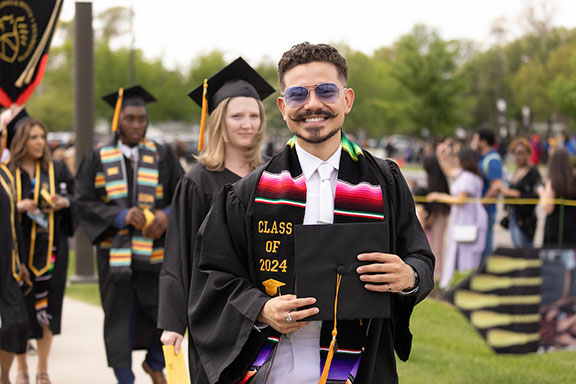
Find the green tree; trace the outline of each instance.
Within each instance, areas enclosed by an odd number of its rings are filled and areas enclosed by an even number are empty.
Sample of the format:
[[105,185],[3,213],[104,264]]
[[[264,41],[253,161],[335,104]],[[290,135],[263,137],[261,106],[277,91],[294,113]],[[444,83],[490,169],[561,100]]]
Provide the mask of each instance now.
[[406,107],[406,112],[412,123],[412,132],[418,132],[426,127],[434,135],[452,135],[457,125],[466,123],[466,117],[462,113],[464,105],[462,97],[465,85],[457,64],[459,56],[459,43],[454,41],[445,41],[440,38],[437,31],[423,25],[416,25],[411,33],[400,38],[395,45],[395,57],[393,61],[392,74],[400,83],[404,89],[409,95]]

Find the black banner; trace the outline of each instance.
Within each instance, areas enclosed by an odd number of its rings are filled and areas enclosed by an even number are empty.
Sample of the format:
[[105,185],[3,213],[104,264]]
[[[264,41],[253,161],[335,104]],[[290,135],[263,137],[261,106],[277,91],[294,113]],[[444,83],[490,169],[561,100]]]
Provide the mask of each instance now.
[[576,251],[572,249],[546,249],[526,248],[522,249],[498,248],[475,272],[447,294],[448,298],[468,319],[494,351],[498,353],[527,353],[539,351],[572,350],[576,348]]
[[42,79],[48,58],[49,47],[61,12],[63,0],[0,0],[0,105],[8,108],[13,103],[24,105]]

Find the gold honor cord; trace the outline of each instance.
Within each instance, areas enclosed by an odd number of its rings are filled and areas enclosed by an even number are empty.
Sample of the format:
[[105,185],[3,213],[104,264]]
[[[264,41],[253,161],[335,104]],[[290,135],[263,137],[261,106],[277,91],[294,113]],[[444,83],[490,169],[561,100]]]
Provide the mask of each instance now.
[[[52,210],[49,215],[49,224],[48,228],[49,236],[47,253],[45,266],[39,270],[33,265],[35,251],[35,247],[37,228],[37,223],[32,219],[30,242],[29,247],[30,247],[28,264],[29,268],[36,276],[40,276],[50,268],[51,264],[51,258],[54,236],[54,213]],[[40,162],[36,160],[35,173],[36,184],[34,191],[34,200],[39,207],[39,198],[41,185],[40,178]],[[49,180],[50,196],[55,193],[54,167],[52,162],[50,162],[49,171]],[[22,201],[21,172],[19,166],[16,170],[16,180],[18,201]]]
[[506,326],[519,323],[525,324],[528,323],[536,323],[540,322],[541,318],[540,314],[530,314],[524,315],[500,313],[489,311],[475,311],[471,313],[470,320],[475,327],[483,329],[487,328],[491,328],[499,326]]
[[460,308],[464,310],[475,310],[490,307],[495,307],[505,305],[527,305],[540,304],[541,300],[541,295],[532,295],[502,296],[491,294],[481,294],[466,290],[458,290],[454,296],[454,303]]
[[15,84],[18,88],[22,87],[24,83],[28,84],[32,81],[32,76],[34,73],[34,69],[39,61],[50,36],[54,23],[56,22],[62,0],[57,0],[46,28],[44,33],[31,59],[25,69],[17,80]]
[[494,254],[486,259],[486,272],[490,273],[501,274],[507,273],[509,272],[531,268],[537,268],[541,267],[542,263],[541,259],[529,259],[517,258],[505,256]]
[[538,341],[540,339],[540,335],[537,333],[520,333],[497,329],[487,331],[487,340],[490,345],[496,348],[502,348],[525,344]]
[[[493,204],[501,203],[507,205],[538,205],[538,203],[571,206],[576,206],[576,200],[559,199],[551,199],[525,198],[458,198],[458,204],[470,203]],[[416,203],[428,203],[426,196],[413,196]],[[442,198],[433,202],[436,202],[450,205],[455,203],[448,202]]]
[[119,88],[118,95],[115,107],[115,109],[113,117],[112,125],[111,129],[114,134],[117,131],[119,116],[121,109],[123,98],[123,88]]
[[10,222],[11,226],[12,242],[13,246],[11,254],[12,254],[12,262],[11,264],[12,274],[16,281],[20,282],[21,278],[20,272],[20,262],[18,250],[18,241],[16,237],[15,217],[14,206],[15,208],[14,197],[14,188],[13,190],[14,181],[9,171],[4,164],[0,164],[0,167],[8,177],[10,180],[10,185],[7,184],[3,177],[0,177],[0,182],[5,190],[9,197],[10,203]]
[[496,276],[483,274],[479,274],[472,277],[471,279],[470,288],[475,291],[489,291],[508,288],[516,286],[540,286],[542,283],[542,277],[521,277],[517,278]]
[[206,123],[208,107],[207,94],[208,83],[208,79],[204,79],[203,89],[202,100],[201,119],[198,146],[198,150],[199,152],[203,150],[204,139],[204,135]]

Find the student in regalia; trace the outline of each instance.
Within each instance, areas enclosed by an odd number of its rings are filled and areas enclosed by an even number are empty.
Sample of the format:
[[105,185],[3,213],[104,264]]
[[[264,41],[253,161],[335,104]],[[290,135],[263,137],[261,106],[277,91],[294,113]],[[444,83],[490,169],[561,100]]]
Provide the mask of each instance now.
[[[207,136],[208,140],[197,157],[197,161],[186,175],[181,179],[174,196],[168,225],[166,254],[160,277],[159,328],[163,329],[162,342],[167,345],[174,345],[177,354],[180,349],[187,326],[187,309],[193,251],[197,232],[209,209],[214,195],[226,184],[234,183],[263,163],[260,150],[265,138],[266,118],[262,100],[274,92],[273,88],[253,69],[241,58],[239,58],[207,80],[206,97],[203,104],[203,84],[190,93],[190,97],[201,107],[210,114]],[[192,349],[190,360],[194,365],[194,353]]]
[[[61,334],[62,305],[65,291],[69,252],[68,239],[74,234],[73,201],[73,177],[65,163],[52,159],[47,142],[47,129],[42,123],[29,117],[18,120],[15,134],[10,146],[10,155],[9,168],[14,177],[17,206],[20,217],[23,242],[29,247],[25,260],[32,284],[32,290],[26,297],[26,302],[30,328],[29,337],[37,339],[38,353],[38,362],[36,372],[37,383],[49,384],[48,362],[54,335]],[[17,357],[19,375],[27,382],[29,372],[26,355],[20,353]]]
[[351,112],[355,92],[347,85],[347,62],[336,49],[326,44],[311,44],[306,42],[292,47],[277,64],[281,94],[276,102],[293,136],[282,151],[265,164],[232,185],[226,185],[213,200],[211,209],[198,232],[195,243],[188,310],[189,330],[200,364],[190,367],[197,383],[383,383],[398,383],[395,352],[402,361],[409,357],[412,338],[408,327],[413,307],[433,289],[434,257],[416,215],[412,194],[397,165],[391,161],[376,158],[346,137],[343,132],[345,116]]
[[114,137],[99,148],[92,150],[85,155],[76,174],[76,191],[79,219],[88,237],[97,248],[97,258],[100,294],[105,316],[104,337],[108,362],[120,384],[133,383],[132,350],[145,348],[148,352],[142,364],[144,371],[150,375],[154,383],[165,383],[163,369],[165,364],[160,341],[160,331],[156,329],[158,308],[158,278],[164,255],[165,236],[173,193],[183,172],[173,148],[145,138],[149,120],[146,104],[156,99],[139,85],[102,97],[115,111],[112,126]]
[[[0,256],[0,384],[10,384],[9,374],[15,355],[26,353],[28,333],[28,319],[24,297],[31,287],[28,272],[25,265],[26,249],[23,242],[16,202],[16,191],[13,177],[6,164],[0,163],[0,226],[2,233],[0,237],[0,247],[3,251]],[[8,109],[3,112],[0,118],[0,131],[5,134],[7,144],[11,142],[12,131],[8,129],[3,129],[12,117],[12,111]],[[5,152],[3,143],[0,153]]]

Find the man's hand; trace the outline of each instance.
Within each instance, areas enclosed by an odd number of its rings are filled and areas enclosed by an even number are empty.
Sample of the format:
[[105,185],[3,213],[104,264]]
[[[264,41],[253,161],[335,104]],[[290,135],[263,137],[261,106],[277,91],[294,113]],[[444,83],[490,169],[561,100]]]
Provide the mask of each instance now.
[[154,219],[150,225],[144,229],[143,233],[144,237],[156,240],[162,236],[165,232],[167,228],[168,222],[168,217],[163,210],[156,210]]
[[[303,310],[296,310],[301,307],[312,305],[316,302],[316,298],[302,298],[298,299],[295,295],[284,295],[272,298],[267,301],[258,317],[258,321],[268,324],[277,331],[284,334],[293,332],[299,330],[309,324],[309,321],[298,321],[318,313],[319,309],[314,307]],[[288,313],[292,319],[292,323],[286,321]]]
[[138,207],[133,207],[128,210],[125,220],[125,224],[128,225],[132,225],[135,229],[140,229],[144,226],[146,222],[144,214],[142,210]]
[[176,332],[165,330],[164,330],[161,336],[161,342],[165,345],[169,345],[167,346],[174,345],[174,349],[176,356],[179,352],[183,341],[184,336]]
[[35,212],[37,208],[37,204],[32,199],[26,198],[27,199],[23,199],[17,203],[18,212],[20,213],[31,212],[31,213]]
[[364,287],[368,290],[376,292],[399,292],[405,290],[414,288],[415,281],[414,274],[412,267],[404,262],[399,256],[392,254],[374,252],[361,254],[357,256],[359,261],[373,261],[374,263],[361,266],[356,269],[360,276],[360,280],[366,283]]

